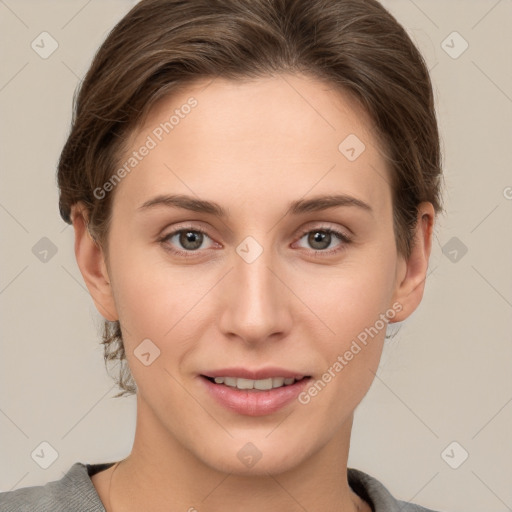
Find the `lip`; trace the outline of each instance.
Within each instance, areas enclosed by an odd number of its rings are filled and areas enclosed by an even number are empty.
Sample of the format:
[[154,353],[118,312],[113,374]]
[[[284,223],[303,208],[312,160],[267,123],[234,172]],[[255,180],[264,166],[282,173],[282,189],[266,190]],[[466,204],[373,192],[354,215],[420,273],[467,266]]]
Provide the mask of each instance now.
[[[216,402],[232,412],[248,416],[262,416],[271,414],[278,411],[295,400],[304,388],[310,382],[311,377],[304,378],[290,385],[264,391],[258,390],[242,390],[221,384],[212,383],[204,374],[198,377],[205,387],[207,392]],[[249,374],[247,371],[242,375],[238,375],[231,373],[219,373],[214,376],[230,376],[244,378],[255,378],[243,376]],[[268,376],[286,376],[281,373],[274,373]],[[259,377],[260,379],[269,377]],[[292,377],[295,375],[288,374]]]
[[232,377],[256,380],[266,379],[272,377],[279,377],[300,379],[308,375],[302,373],[277,367],[268,367],[260,369],[256,369],[252,370],[240,367],[223,368],[202,373],[202,375],[213,378],[218,377]]

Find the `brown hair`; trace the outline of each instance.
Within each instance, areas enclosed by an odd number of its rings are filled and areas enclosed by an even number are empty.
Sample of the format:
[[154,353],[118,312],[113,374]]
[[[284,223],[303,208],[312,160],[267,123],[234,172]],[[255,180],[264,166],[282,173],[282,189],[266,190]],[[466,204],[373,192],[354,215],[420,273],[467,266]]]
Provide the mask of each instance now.
[[[113,192],[100,199],[93,193],[111,179],[129,138],[143,121],[157,100],[199,79],[219,77],[231,79],[257,78],[281,72],[302,73],[328,82],[353,96],[369,114],[374,125],[372,129],[384,149],[392,171],[393,218],[397,249],[405,258],[410,255],[417,218],[417,205],[423,201],[431,201],[437,214],[441,209],[441,153],[431,80],[423,58],[403,28],[389,12],[375,0],[143,0],[131,9],[113,29],[99,49],[75,97],[71,131],[63,149],[58,166],[59,204],[61,217],[69,224],[71,206],[80,201],[84,203],[90,232],[108,255],[107,239]],[[136,386],[127,367],[120,323],[106,321],[103,337],[105,361],[118,360],[120,364],[118,384],[124,391],[116,396],[136,392]]]

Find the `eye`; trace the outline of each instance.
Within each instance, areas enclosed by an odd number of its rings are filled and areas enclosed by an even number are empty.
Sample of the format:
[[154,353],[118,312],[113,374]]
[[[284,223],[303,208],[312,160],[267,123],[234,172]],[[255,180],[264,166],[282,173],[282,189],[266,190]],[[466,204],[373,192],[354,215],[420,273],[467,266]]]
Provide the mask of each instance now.
[[[193,257],[197,256],[206,249],[222,246],[212,241],[208,234],[202,230],[192,227],[181,227],[165,235],[159,239],[165,250],[175,255],[182,257]],[[306,239],[306,243],[312,248],[315,256],[325,256],[335,254],[344,250],[351,241],[350,237],[344,233],[330,227],[321,226],[317,228],[304,231],[301,234],[299,240]],[[203,245],[209,240],[212,242],[208,247]],[[333,247],[331,245],[337,241],[339,243]]]
[[[349,236],[342,232],[329,227],[320,227],[318,228],[312,229],[302,232],[300,239],[306,238],[306,242],[311,248],[312,246],[315,255],[329,255],[337,253],[345,249],[348,244],[352,242]],[[333,248],[331,244],[336,241],[341,242]]]
[[[204,231],[190,227],[182,227],[179,229],[175,230],[159,239],[165,249],[176,255],[187,257],[195,256],[198,252],[202,252],[198,249],[205,249],[209,248],[202,245],[207,239],[212,240]],[[177,245],[178,249],[175,248]]]

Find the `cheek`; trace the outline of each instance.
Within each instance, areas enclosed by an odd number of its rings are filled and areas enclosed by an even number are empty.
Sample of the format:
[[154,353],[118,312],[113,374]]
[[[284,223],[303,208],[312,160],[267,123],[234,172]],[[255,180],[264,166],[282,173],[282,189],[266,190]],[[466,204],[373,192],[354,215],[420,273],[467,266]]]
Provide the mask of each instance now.
[[[176,370],[191,348],[183,331],[185,327],[188,336],[193,336],[189,316],[194,314],[193,307],[198,300],[183,277],[179,278],[176,274],[157,266],[137,264],[136,258],[130,258],[130,265],[118,265],[115,292],[116,304],[123,333],[123,341],[129,367],[140,393],[146,397],[156,389],[160,389],[167,398],[175,396],[173,400],[180,401],[180,393],[176,393],[175,383],[170,375],[176,375]],[[188,285],[188,295],[185,290]]]
[[349,401],[354,407],[361,400],[372,382],[380,360],[388,323],[396,314],[390,303],[393,294],[395,261],[392,251],[375,251],[376,257],[367,257],[356,264],[347,265],[338,274],[315,281],[316,285],[308,290],[308,304],[322,321],[322,333],[314,337],[316,341],[316,351],[321,353],[325,368],[322,376],[330,390],[325,394],[331,396],[334,408],[347,407]]
[[[306,306],[289,312],[297,317],[294,323],[306,329],[327,357],[331,359],[349,348],[351,341],[367,328],[371,327],[389,305],[393,285],[394,267],[393,252],[381,243],[349,256],[336,267],[327,265],[314,267],[309,263],[285,274],[287,280]],[[181,322],[187,323],[190,332],[190,320],[195,314],[210,315],[218,304],[208,302],[208,290],[216,289],[213,295],[217,295],[223,285],[218,283],[222,271],[218,272],[208,265],[177,266],[171,264],[156,251],[150,251],[143,247],[125,247],[118,239],[111,254],[112,279],[116,306],[125,334],[125,344],[134,346],[146,338],[160,340],[161,345],[181,332]],[[315,332],[309,332],[315,323]]]
[[206,313],[205,306],[208,302],[207,292],[213,288],[219,277],[204,267],[202,271],[199,267],[171,265],[161,254],[156,254],[146,249],[132,249],[128,257],[122,256],[122,251],[118,251],[118,258],[112,255],[114,275],[113,276],[115,301],[121,324],[124,330],[124,344],[133,350],[142,340],[148,338],[154,341],[162,351],[172,349],[177,357],[182,350],[182,345],[188,345],[188,338],[194,336],[194,326],[200,327],[201,319],[197,317]]
[[341,268],[338,272],[320,277],[307,285],[304,290],[310,306],[324,323],[331,338],[346,340],[355,337],[366,328],[371,327],[390,306],[390,301],[394,291],[394,262],[392,258],[367,258],[355,264],[351,263]]
[[317,349],[323,352],[323,359],[327,369],[334,366],[333,371],[338,374],[343,374],[343,380],[367,382],[371,375],[368,369],[375,369],[378,365],[386,332],[387,324],[381,317],[388,310],[387,295],[374,281],[363,282],[354,280],[354,282],[346,282],[337,289],[332,289],[326,294],[328,298],[318,297],[320,315],[329,328],[324,336],[319,336]]

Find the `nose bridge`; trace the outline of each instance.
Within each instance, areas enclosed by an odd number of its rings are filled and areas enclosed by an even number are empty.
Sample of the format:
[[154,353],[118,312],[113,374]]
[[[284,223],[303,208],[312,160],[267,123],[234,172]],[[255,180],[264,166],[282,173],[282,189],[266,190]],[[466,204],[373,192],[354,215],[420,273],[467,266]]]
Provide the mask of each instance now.
[[261,245],[252,237],[248,237],[236,247],[233,262],[233,268],[226,292],[226,301],[222,315],[222,328],[226,334],[235,334],[247,341],[262,341],[272,335],[284,331],[289,327],[287,310],[287,300],[283,284],[275,275],[275,254],[270,247],[266,248]]

